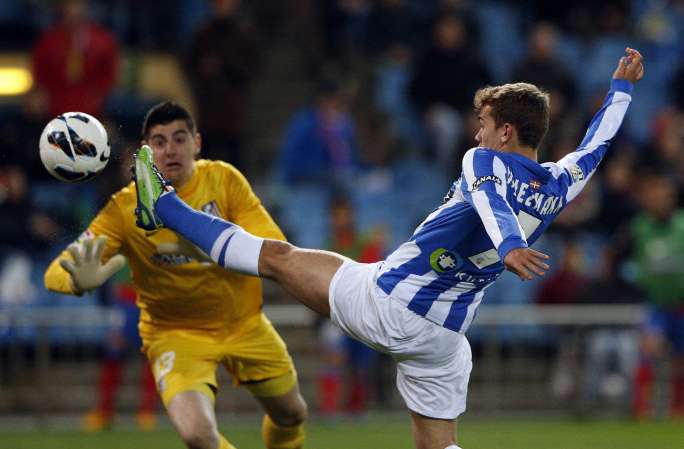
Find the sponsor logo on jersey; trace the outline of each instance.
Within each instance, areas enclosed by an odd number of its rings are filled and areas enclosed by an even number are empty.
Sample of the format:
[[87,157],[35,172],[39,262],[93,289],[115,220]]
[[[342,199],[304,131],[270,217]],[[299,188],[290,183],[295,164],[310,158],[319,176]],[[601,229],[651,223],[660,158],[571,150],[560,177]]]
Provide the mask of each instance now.
[[569,168],[570,174],[574,182],[578,182],[584,180],[584,174],[581,168],[576,164],[574,164]]
[[480,186],[482,184],[485,182],[490,181],[494,182],[499,185],[502,185],[502,180],[498,177],[494,175],[487,175],[478,178],[474,181],[472,186],[472,190],[477,190]]
[[152,255],[151,260],[155,263],[161,265],[173,266],[185,264],[195,262],[195,259],[185,255],[181,254],[160,254],[156,253]]
[[480,276],[462,272],[460,272],[455,274],[455,279],[460,282],[464,283],[468,283],[473,285],[478,286],[485,284],[489,284],[493,282],[500,276],[501,272],[493,274],[484,275],[480,275]]
[[457,254],[440,247],[432,253],[430,257],[430,264],[433,269],[434,270],[439,273],[444,273],[456,270],[462,266],[463,262],[462,258]]
[[542,215],[551,215],[559,213],[565,204],[563,197],[559,196],[549,195],[540,191],[535,191],[534,184],[540,181],[534,180],[524,182],[514,176],[511,169],[507,167],[506,177],[506,181],[509,188],[509,192],[513,197],[514,200],[526,207],[534,209],[538,213]]

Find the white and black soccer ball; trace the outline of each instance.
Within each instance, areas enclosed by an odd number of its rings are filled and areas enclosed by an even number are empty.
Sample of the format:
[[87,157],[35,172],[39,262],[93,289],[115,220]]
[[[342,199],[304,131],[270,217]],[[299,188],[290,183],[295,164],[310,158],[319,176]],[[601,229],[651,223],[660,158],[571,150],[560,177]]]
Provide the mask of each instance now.
[[110,157],[110,146],[106,130],[98,120],[89,114],[78,112],[67,112],[56,117],[47,124],[42,133],[39,144],[41,160],[48,171],[59,180],[67,182],[80,182],[91,178],[100,173],[105,167]]

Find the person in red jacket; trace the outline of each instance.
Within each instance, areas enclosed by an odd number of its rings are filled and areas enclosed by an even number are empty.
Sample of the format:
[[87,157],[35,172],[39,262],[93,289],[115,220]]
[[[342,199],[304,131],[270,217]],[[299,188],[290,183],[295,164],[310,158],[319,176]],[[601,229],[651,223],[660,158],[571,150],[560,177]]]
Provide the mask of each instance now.
[[64,0],[59,4],[60,19],[39,38],[33,49],[32,56],[32,68],[36,91],[46,96],[47,111],[52,117],[68,111],[80,111],[96,116],[100,116],[105,101],[115,85],[119,61],[118,46],[112,33],[88,19],[87,2],[80,0]]

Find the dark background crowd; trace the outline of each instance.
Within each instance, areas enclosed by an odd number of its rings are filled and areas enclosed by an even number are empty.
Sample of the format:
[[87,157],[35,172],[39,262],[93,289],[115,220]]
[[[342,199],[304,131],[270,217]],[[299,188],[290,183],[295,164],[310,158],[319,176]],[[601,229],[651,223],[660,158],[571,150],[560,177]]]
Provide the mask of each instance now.
[[[519,81],[535,83],[551,93],[551,128],[541,147],[541,161],[557,160],[576,148],[608,88],[610,76],[626,45],[640,50],[645,57],[646,76],[634,91],[634,100],[624,124],[605,161],[584,192],[563,213],[537,246],[552,256],[554,270],[542,281],[522,283],[508,273],[487,292],[486,304],[654,303],[681,315],[684,304],[684,246],[684,144],[684,1],[613,0],[602,2],[423,0],[250,0],[84,1],[6,0],[0,3],[0,62],[22,60],[32,73],[33,87],[21,95],[0,97],[0,308],[74,305],[74,299],[48,293],[42,288],[41,277],[47,262],[80,232],[108,197],[128,181],[130,158],[139,141],[141,120],[148,107],[167,98],[187,105],[196,115],[204,157],[227,160],[242,170],[292,242],[305,246],[370,248],[373,260],[381,257],[409,236],[425,214],[438,205],[459,173],[462,154],[473,145],[477,122],[472,110],[472,94],[483,85]],[[38,139],[43,126],[58,113],[71,110],[86,112],[100,118],[108,129],[114,157],[101,177],[84,184],[63,184],[50,177],[39,160]],[[647,384],[649,358],[663,349],[636,343],[615,333],[608,340],[621,347],[617,371],[631,365]],[[538,327],[500,328],[503,344],[557,345],[558,336]],[[111,302],[114,288],[85,301]],[[675,412],[684,413],[684,397],[675,396]],[[0,328],[0,342],[20,337]],[[564,392],[563,371],[559,369],[557,391]],[[655,226],[666,239],[648,234]],[[684,390],[683,373],[676,389]],[[646,406],[635,404],[635,414]]]

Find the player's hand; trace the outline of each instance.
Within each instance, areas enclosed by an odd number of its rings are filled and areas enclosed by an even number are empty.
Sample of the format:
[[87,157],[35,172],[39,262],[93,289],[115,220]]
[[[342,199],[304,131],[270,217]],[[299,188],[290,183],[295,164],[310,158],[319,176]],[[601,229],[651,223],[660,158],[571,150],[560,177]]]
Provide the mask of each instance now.
[[613,79],[624,79],[630,81],[631,83],[635,83],[643,78],[644,73],[643,58],[641,54],[636,50],[628,47],[625,51],[626,55],[619,59],[618,65],[613,75]]
[[102,254],[106,241],[106,237],[86,237],[80,242],[75,242],[68,246],[67,250],[71,254],[73,261],[65,259],[60,260],[60,265],[70,274],[75,293],[80,294],[98,287],[105,283],[108,279],[125,265],[126,261],[125,257],[117,254],[110,259],[104,264],[102,262]]
[[551,267],[543,261],[550,259],[548,255],[542,253],[529,248],[516,248],[507,253],[504,259],[504,264],[506,269],[518,275],[523,281],[530,280],[534,278],[533,274],[540,276],[544,276],[545,272]]
[[156,249],[157,253],[164,255],[176,255],[180,254],[194,259],[201,263],[213,263],[211,257],[198,247],[184,238],[179,237],[179,241],[172,243],[160,243]]

